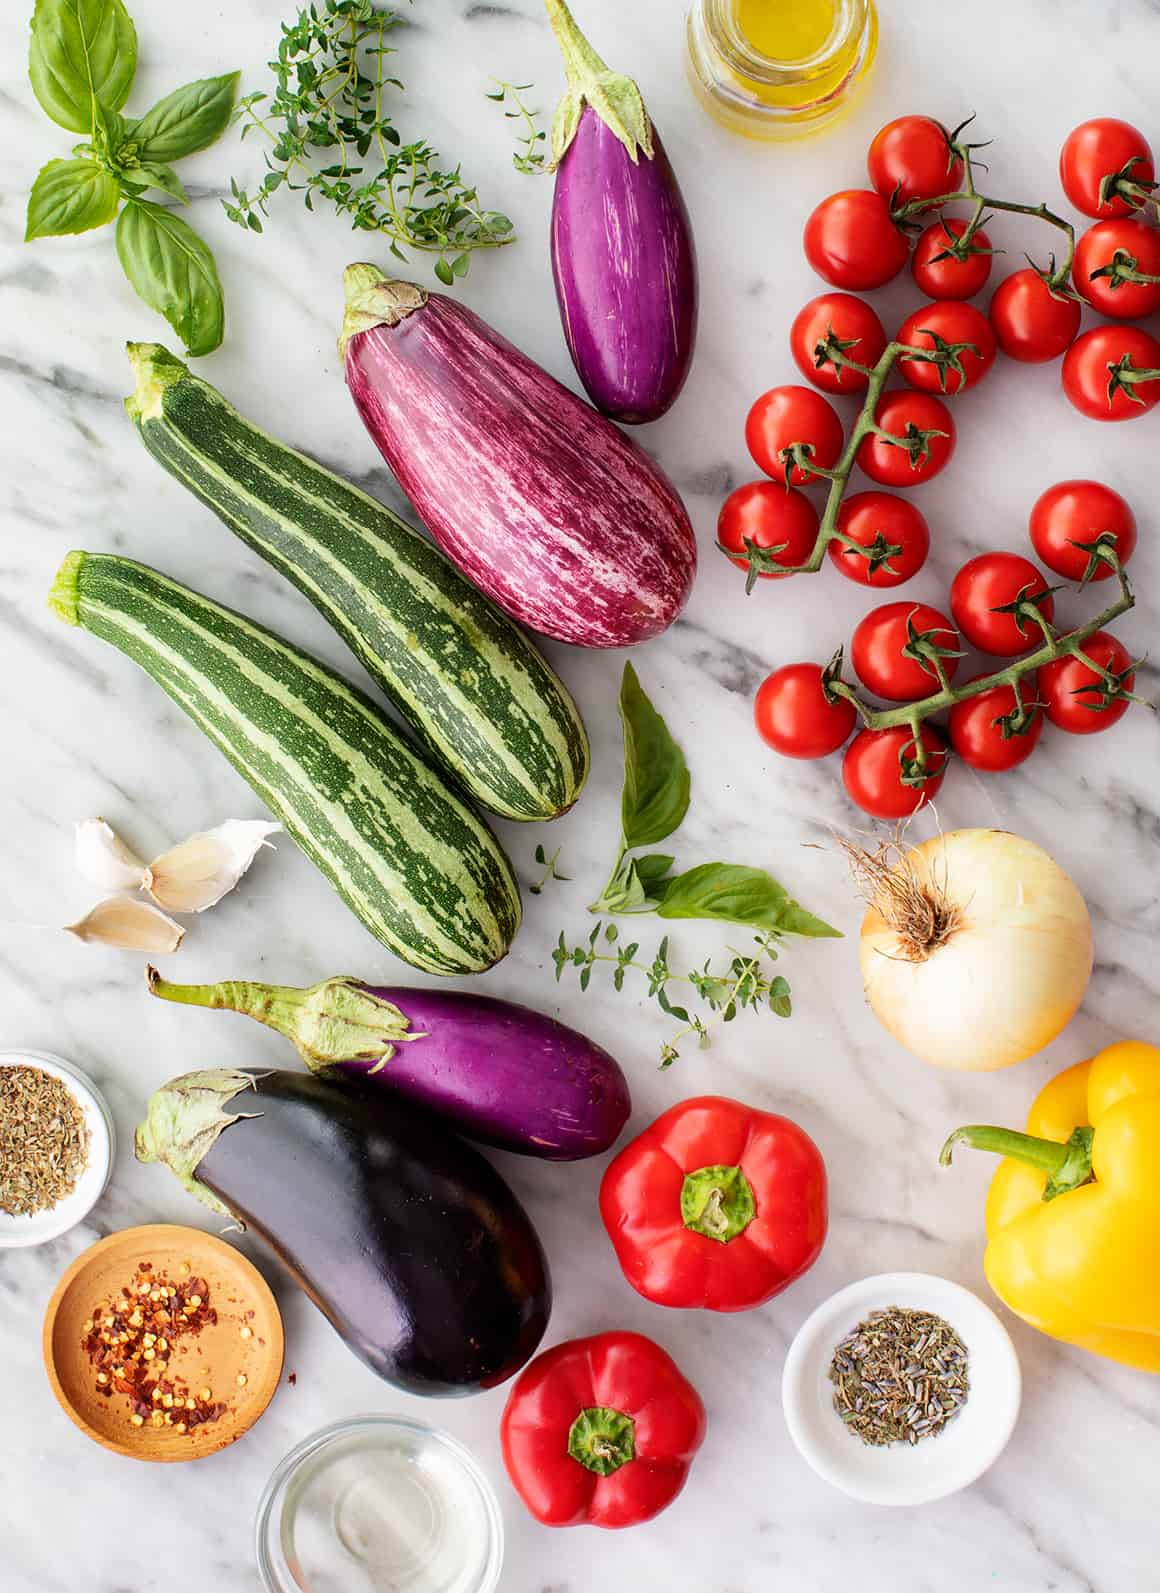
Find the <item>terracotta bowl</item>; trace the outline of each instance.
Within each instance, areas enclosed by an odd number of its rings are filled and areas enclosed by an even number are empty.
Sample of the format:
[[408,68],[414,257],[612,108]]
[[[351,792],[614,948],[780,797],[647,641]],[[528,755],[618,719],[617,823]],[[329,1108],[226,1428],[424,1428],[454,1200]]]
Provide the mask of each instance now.
[[[81,1254],[62,1276],[47,1307],[43,1332],[43,1354],[51,1387],[68,1416],[89,1437],[115,1453],[152,1462],[185,1462],[215,1453],[240,1438],[262,1414],[277,1388],[283,1363],[284,1340],[280,1313],[268,1284],[251,1263],[227,1242],[200,1230],[174,1225],[147,1225],[124,1230],[103,1239]],[[170,1363],[171,1374],[194,1390],[207,1385],[216,1399],[229,1407],[219,1418],[180,1434],[172,1427],[132,1426],[130,1399],[124,1394],[101,1395],[97,1392],[96,1371],[83,1347],[83,1326],[91,1317],[93,1308],[128,1284],[142,1261],[177,1282],[184,1266],[207,1281],[209,1301],[218,1318],[175,1346]]]

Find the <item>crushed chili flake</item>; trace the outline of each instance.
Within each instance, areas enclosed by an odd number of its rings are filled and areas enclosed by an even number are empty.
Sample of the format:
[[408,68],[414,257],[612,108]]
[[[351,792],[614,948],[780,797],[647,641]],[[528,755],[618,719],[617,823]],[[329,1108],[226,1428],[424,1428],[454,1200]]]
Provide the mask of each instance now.
[[95,1370],[96,1391],[103,1396],[122,1394],[130,1401],[126,1419],[131,1426],[171,1427],[179,1433],[191,1433],[197,1426],[220,1419],[228,1405],[214,1400],[207,1386],[194,1393],[181,1378],[169,1375],[169,1361],[176,1345],[218,1321],[205,1278],[187,1276],[175,1283],[145,1260],[139,1263],[130,1282],[96,1306],[82,1328],[82,1346]]

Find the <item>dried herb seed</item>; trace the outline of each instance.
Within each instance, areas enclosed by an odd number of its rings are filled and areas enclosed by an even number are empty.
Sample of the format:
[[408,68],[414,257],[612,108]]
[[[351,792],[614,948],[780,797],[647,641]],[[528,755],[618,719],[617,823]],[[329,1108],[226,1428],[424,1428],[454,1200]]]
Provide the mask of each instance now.
[[33,1066],[0,1067],[0,1210],[11,1215],[29,1215],[55,1207],[73,1191],[87,1164],[91,1137],[81,1108],[71,1091],[59,1078]]
[[848,1429],[868,1445],[879,1446],[905,1442],[913,1445],[940,1432],[961,1410],[969,1394],[968,1355],[965,1345],[948,1322],[933,1313],[894,1306],[872,1313],[835,1347],[828,1374],[834,1387],[833,1406]]

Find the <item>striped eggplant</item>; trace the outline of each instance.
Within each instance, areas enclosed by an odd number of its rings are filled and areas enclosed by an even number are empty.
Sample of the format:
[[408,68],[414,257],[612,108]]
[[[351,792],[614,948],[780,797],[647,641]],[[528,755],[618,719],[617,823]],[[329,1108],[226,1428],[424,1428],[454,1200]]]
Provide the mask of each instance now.
[[653,421],[668,410],[683,387],[692,362],[697,322],[697,266],[690,223],[679,185],[634,80],[609,70],[579,30],[564,0],[546,0],[548,14],[565,62],[568,86],[552,125],[552,152],[556,175],[551,224],[551,259],[564,333],[575,368],[595,407],[620,422]]
[[56,616],[107,641],[143,668],[228,758],[369,930],[394,953],[430,973],[459,974],[484,970],[505,955],[521,919],[520,893],[508,860],[487,826],[371,701],[336,672],[267,629],[132,560],[77,551],[66,556],[49,598]]
[[567,690],[529,638],[468,582],[428,539],[365,493],[248,422],[210,385],[158,344],[128,344],[138,385],[125,407],[151,455],[242,539],[300,589],[337,631],[423,743],[480,805],[511,820],[551,820],[573,805],[588,772],[588,743],[582,720]]
[[664,474],[614,426],[458,302],[359,264],[346,268],[347,306],[340,348],[352,397],[373,439],[440,547],[482,591],[519,622],[556,639],[587,647],[630,647],[661,633],[675,620],[688,597],[696,567],[695,536],[680,498]]

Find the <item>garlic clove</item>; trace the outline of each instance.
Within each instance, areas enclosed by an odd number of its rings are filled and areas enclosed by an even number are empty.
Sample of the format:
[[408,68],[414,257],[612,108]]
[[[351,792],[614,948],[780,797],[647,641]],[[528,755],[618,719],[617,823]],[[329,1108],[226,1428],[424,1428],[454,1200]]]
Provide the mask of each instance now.
[[211,830],[198,833],[159,856],[145,869],[142,884],[154,902],[168,910],[181,913],[200,912],[214,905],[238,883],[261,848],[269,844],[266,837],[282,828],[278,823],[265,821],[229,820]]
[[75,859],[78,870],[91,883],[107,891],[133,890],[141,888],[146,866],[102,817],[95,817],[78,822],[75,827]]
[[150,903],[130,897],[111,896],[97,903],[83,918],[64,928],[80,940],[131,950],[161,954],[176,952],[184,937],[186,930]]

